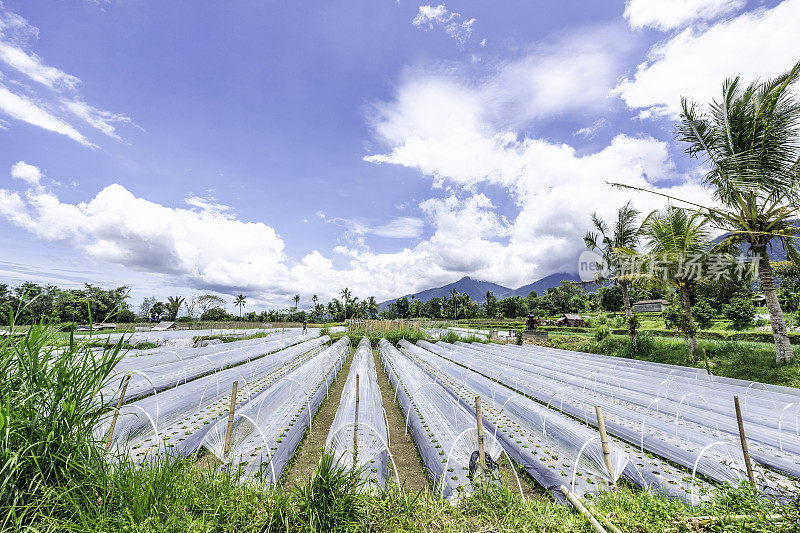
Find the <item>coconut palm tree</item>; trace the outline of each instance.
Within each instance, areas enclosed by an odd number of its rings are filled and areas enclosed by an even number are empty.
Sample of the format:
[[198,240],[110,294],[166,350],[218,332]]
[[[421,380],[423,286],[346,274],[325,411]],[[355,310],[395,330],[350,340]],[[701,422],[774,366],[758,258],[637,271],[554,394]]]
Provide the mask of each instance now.
[[[639,243],[640,231],[637,221],[640,212],[633,207],[632,203],[628,202],[618,210],[618,215],[612,230],[596,213],[592,213],[591,218],[594,227],[599,233],[587,232],[584,237],[584,242],[588,249],[598,252],[610,271],[610,279],[622,289],[623,298],[626,320],[630,320],[632,314],[629,289],[633,279],[630,275],[622,275],[621,268],[625,258],[634,254]],[[601,276],[595,281],[599,283],[605,281]]]
[[365,300],[366,304],[366,310],[369,316],[373,319],[378,314],[379,306],[374,296],[370,296]]
[[298,304],[299,304],[300,296],[301,295],[297,294],[293,296],[292,301],[293,299],[295,306],[294,304],[295,313],[297,312]]
[[340,293],[344,301],[344,315],[346,321],[347,319],[347,309],[351,299],[352,294],[350,290],[346,287],[340,291]]
[[177,317],[178,312],[185,301],[185,298],[178,296],[168,296],[167,299],[167,305],[169,320],[174,321]]
[[239,307],[240,317],[241,319],[242,313],[242,308],[245,307],[246,303],[246,298],[247,297],[242,294],[239,295],[234,298],[234,305],[238,307]]
[[691,361],[697,348],[696,331],[693,319],[690,300],[691,289],[699,281],[693,266],[687,264],[687,259],[696,264],[702,264],[709,251],[708,244],[709,233],[707,229],[705,217],[696,212],[692,213],[670,205],[662,211],[654,211],[644,219],[641,230],[642,235],[648,240],[647,249],[651,254],[650,259],[658,262],[658,271],[663,275],[652,279],[657,283],[667,283],[675,287],[682,297],[685,324],[683,328],[689,348],[689,357]]
[[743,246],[756,260],[762,289],[769,311],[778,363],[789,361],[793,354],[782,310],[777,295],[768,254],[776,244],[781,244],[792,262],[800,264],[800,255],[796,244],[800,229],[796,224],[800,190],[800,103],[791,90],[800,73],[800,63],[775,79],[754,82],[743,88],[738,77],[724,81],[722,100],[713,102],[704,113],[696,104],[683,99],[678,138],[688,144],[686,150],[689,156],[705,158],[711,167],[704,179],[722,208],[700,208],[712,224],[728,233],[727,244]]

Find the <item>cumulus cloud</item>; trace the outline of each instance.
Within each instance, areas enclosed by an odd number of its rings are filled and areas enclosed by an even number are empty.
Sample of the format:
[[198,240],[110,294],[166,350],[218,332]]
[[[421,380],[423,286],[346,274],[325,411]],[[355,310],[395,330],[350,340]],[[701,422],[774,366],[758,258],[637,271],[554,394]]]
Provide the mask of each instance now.
[[632,27],[638,29],[646,27],[650,27],[665,31],[685,26],[696,21],[708,21],[738,11],[746,4],[746,0],[627,0],[624,15]]
[[12,177],[23,181],[30,186],[39,186],[41,178],[43,177],[43,172],[36,166],[28,164],[24,161],[19,161],[11,167],[11,175]]
[[[557,270],[574,271],[576,257],[583,245],[581,238],[589,225],[588,214],[594,211],[607,218],[631,197],[630,192],[608,187],[607,181],[621,182],[696,200],[710,199],[707,191],[697,182],[677,175],[665,142],[646,136],[617,135],[609,145],[593,153],[579,154],[575,147],[523,135],[515,130],[501,128],[492,123],[478,88],[466,86],[449,79],[411,80],[399,88],[396,99],[380,107],[381,114],[373,119],[377,136],[388,148],[388,152],[372,154],[364,158],[370,162],[405,166],[431,177],[435,185],[472,194],[468,202],[429,200],[420,205],[436,227],[435,235],[404,254],[405,260],[427,254],[443,271],[465,273],[516,287]],[[510,220],[498,219],[491,202],[478,191],[489,184],[505,189],[516,207],[516,215]],[[644,212],[661,207],[663,199],[644,194],[634,200]],[[679,185],[663,187],[668,181]]]
[[414,26],[425,31],[431,30],[435,28],[440,28],[448,35],[463,46],[472,34],[474,24],[477,19],[465,19],[460,13],[448,11],[444,3],[436,6],[426,5],[419,6],[419,11],[412,21]]
[[747,84],[754,79],[778,75],[792,67],[800,57],[800,41],[797,37],[797,22],[800,18],[800,0],[785,0],[774,8],[760,8],[705,27],[691,27],[654,46],[649,52],[647,60],[638,66],[634,76],[623,80],[614,90],[630,108],[639,109],[641,117],[664,116],[675,118],[680,111],[680,96],[705,102],[720,96],[722,82],[729,76],[740,75]]
[[[23,76],[18,79],[8,79],[13,83],[0,84],[0,110],[13,118],[58,134],[63,135],[93,149],[96,145],[79,132],[69,120],[77,118],[111,138],[121,140],[114,124],[125,123],[132,124],[130,118],[124,115],[103,110],[88,104],[80,96],[78,90],[80,79],[46,63],[30,49],[31,43],[37,39],[39,31],[22,17],[5,9],[0,1],[0,63],[9,68],[7,72]],[[29,86],[22,80],[29,80],[42,87],[44,91],[35,91],[33,86]]]

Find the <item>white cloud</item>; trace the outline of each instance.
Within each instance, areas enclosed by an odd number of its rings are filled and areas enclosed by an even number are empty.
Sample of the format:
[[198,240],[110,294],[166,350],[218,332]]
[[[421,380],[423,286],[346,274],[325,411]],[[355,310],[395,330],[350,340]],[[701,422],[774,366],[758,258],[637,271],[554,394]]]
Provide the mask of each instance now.
[[[121,141],[114,124],[125,123],[132,124],[131,119],[124,115],[103,110],[86,103],[78,94],[79,78],[47,64],[30,49],[30,42],[37,40],[39,31],[20,16],[5,9],[0,1],[0,62],[13,71],[43,87],[43,91],[35,91],[21,80],[9,78],[5,86],[0,83],[0,110],[11,117],[52,132],[59,133],[87,146],[97,147],[69,122],[75,117],[110,137]],[[10,90],[12,83],[21,90]],[[3,122],[0,129],[7,129],[7,125]],[[0,81],[5,77],[0,72]]]
[[472,34],[473,26],[476,21],[474,18],[465,20],[461,14],[448,11],[444,3],[436,6],[426,5],[421,5],[417,14],[412,21],[414,26],[425,31],[431,30],[435,28],[441,28],[451,37],[463,46]]
[[647,61],[639,65],[633,78],[623,80],[614,90],[630,108],[641,109],[641,117],[660,116],[676,117],[680,110],[680,97],[684,96],[705,103],[720,97],[722,82],[729,77],[740,75],[745,83],[761,78],[775,76],[791,68],[800,58],[800,41],[797,30],[800,19],[800,0],[786,0],[771,9],[761,8],[703,28],[689,28],[650,49]]
[[[698,201],[709,200],[709,195],[697,181],[686,179],[680,186],[662,187],[666,180],[680,180],[669,157],[666,143],[647,136],[636,137],[617,135],[605,149],[581,155],[571,146],[525,136],[513,130],[498,128],[492,124],[481,96],[482,87],[469,87],[449,79],[428,79],[410,80],[399,88],[396,100],[378,107],[381,115],[373,118],[377,135],[388,147],[388,152],[366,156],[367,161],[413,168],[432,178],[435,185],[459,191],[474,191],[468,200],[429,200],[419,205],[437,229],[432,237],[401,255],[407,263],[413,258],[440,268],[444,272],[466,274],[513,286],[525,284],[543,275],[562,270],[574,271],[577,255],[583,247],[582,236],[589,227],[589,213],[595,211],[608,218],[631,197],[631,192],[610,187],[605,182],[614,181],[658,190]],[[514,219],[499,218],[491,202],[476,190],[487,185],[503,187],[516,206]],[[642,194],[635,197],[635,202],[644,212],[661,207],[663,198]],[[360,253],[359,261],[376,260]]]
[[91,142],[71,125],[53,114],[27,97],[16,94],[10,91],[0,83],[0,110],[13,118],[58,134],[64,135],[86,146],[94,148],[95,144]]
[[38,167],[28,164],[22,160],[12,166],[11,171],[11,177],[22,180],[30,186],[39,186],[41,178],[43,177],[43,172]]
[[575,135],[580,136],[587,139],[593,138],[599,130],[607,124],[607,119],[601,118],[596,120],[591,124],[585,127],[581,128],[574,132]]
[[118,140],[122,140],[120,136],[116,133],[116,129],[113,123],[121,123],[132,124],[130,117],[120,114],[98,109],[80,100],[68,100],[63,102],[64,107],[71,113],[108,136]]
[[77,77],[68,74],[52,66],[44,65],[39,57],[35,54],[29,54],[20,48],[5,42],[0,42],[0,60],[16,70],[24,74],[32,80],[42,84],[52,89],[58,89],[63,88],[74,90],[80,81]]
[[633,28],[653,27],[662,31],[666,31],[685,26],[696,21],[708,21],[737,11],[746,5],[746,0],[627,0],[624,15]]

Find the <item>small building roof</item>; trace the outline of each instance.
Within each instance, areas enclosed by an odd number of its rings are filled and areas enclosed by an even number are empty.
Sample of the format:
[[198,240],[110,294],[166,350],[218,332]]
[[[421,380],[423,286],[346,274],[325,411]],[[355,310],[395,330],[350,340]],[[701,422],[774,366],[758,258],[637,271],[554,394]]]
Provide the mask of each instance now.
[[580,315],[574,314],[569,314],[565,313],[564,315],[563,313],[563,317],[568,320],[583,320],[583,319]]
[[656,303],[667,304],[669,303],[668,300],[662,299],[656,299],[652,300],[643,300],[635,302],[634,303],[633,305],[644,304],[652,304]]

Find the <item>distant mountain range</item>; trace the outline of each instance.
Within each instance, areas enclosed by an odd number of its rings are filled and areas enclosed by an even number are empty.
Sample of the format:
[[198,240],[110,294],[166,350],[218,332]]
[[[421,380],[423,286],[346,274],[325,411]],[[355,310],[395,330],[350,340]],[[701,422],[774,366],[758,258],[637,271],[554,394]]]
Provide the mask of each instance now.
[[[514,296],[526,297],[531,291],[535,291],[538,295],[542,295],[548,288],[557,287],[562,280],[580,281],[579,275],[561,272],[549,275],[539,280],[516,289],[512,289],[492,282],[476,280],[466,276],[455,282],[438,287],[427,289],[414,294],[415,298],[424,301],[436,298],[450,297],[452,289],[456,289],[461,294],[468,294],[472,300],[481,303],[485,301],[487,292],[492,291],[498,299]],[[380,309],[386,309],[389,305],[404,296],[400,296],[378,304]],[[411,294],[405,294],[405,298],[411,299]]]

